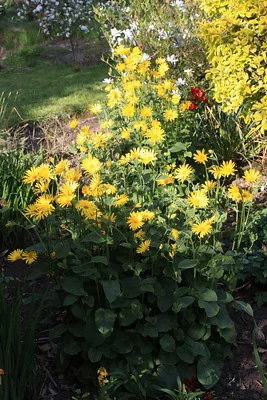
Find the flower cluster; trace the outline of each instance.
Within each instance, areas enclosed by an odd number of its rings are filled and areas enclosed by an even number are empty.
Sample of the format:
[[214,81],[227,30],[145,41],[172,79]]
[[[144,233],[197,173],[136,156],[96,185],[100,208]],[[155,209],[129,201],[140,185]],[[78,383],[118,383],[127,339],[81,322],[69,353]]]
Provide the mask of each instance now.
[[30,14],[38,20],[41,30],[45,35],[64,38],[70,38],[78,31],[85,33],[87,33],[92,29],[90,23],[92,19],[93,15],[92,1],[82,0],[72,0],[68,1],[62,0],[26,0],[17,4],[17,15],[21,18],[25,18]]
[[[27,207],[24,213],[27,218],[39,223],[45,220],[50,221],[64,215],[64,225],[61,226],[59,235],[64,237],[70,231],[77,236],[92,228],[97,231],[104,241],[113,235],[114,230],[120,231],[125,237],[138,258],[145,254],[154,254],[160,251],[161,256],[172,262],[183,246],[187,247],[192,237],[205,241],[218,230],[221,219],[218,205],[233,201],[246,205],[251,204],[253,197],[251,190],[241,190],[234,184],[225,189],[225,178],[235,177],[236,165],[232,160],[214,163],[213,153],[200,148],[193,153],[186,151],[179,155],[178,137],[180,119],[184,118],[184,111],[181,107],[181,97],[173,80],[167,76],[169,66],[165,58],[148,59],[137,47],[132,49],[120,45],[114,49],[113,55],[118,59],[115,69],[118,78],[108,80],[105,89],[107,93],[106,105],[95,104],[90,106],[90,110],[101,117],[102,113],[109,115],[109,119],[103,119],[100,132],[92,132],[88,126],[79,126],[79,122],[75,119],[68,125],[77,132],[76,144],[81,157],[74,167],[68,159],[61,159],[56,164],[52,161],[30,169],[24,175],[23,182],[31,186],[36,196],[35,201]],[[248,182],[254,182],[260,177],[257,171],[251,169],[244,172],[244,179]],[[30,256],[20,250],[9,256],[11,261],[21,258],[30,263]],[[206,101],[203,90],[193,87],[191,93],[197,101]],[[196,175],[196,165],[202,166],[203,178]],[[110,246],[115,248],[121,244],[110,240]],[[54,251],[51,240],[48,253]],[[187,150],[186,144],[182,144],[182,149]],[[188,163],[189,158],[193,159],[193,164]],[[79,225],[75,224],[75,220],[79,220]]]

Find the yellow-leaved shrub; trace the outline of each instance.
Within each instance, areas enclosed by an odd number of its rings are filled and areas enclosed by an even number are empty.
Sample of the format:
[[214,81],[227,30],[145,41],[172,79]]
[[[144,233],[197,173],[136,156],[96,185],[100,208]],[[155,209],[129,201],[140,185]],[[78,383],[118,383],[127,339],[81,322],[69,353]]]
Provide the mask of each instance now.
[[217,102],[222,103],[224,112],[240,112],[247,122],[253,120],[262,133],[267,129],[267,72],[266,68],[267,58],[267,1],[261,0],[222,0],[199,0],[201,8],[207,16],[200,24],[200,37],[205,41],[207,48],[207,55],[210,66],[207,72],[207,77],[211,79],[214,86],[214,97]]

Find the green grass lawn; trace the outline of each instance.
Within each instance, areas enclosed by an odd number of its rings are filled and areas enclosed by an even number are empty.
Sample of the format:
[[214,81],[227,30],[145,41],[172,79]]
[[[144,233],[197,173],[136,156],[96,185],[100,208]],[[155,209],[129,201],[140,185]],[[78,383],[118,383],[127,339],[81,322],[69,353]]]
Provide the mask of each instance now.
[[10,115],[11,110],[15,107],[17,111],[23,120],[39,120],[51,115],[66,115],[78,113],[86,110],[89,104],[99,101],[104,98],[105,94],[101,88],[102,81],[107,75],[108,67],[103,63],[99,65],[82,67],[79,72],[74,72],[71,65],[40,64],[33,68],[25,69],[7,69],[0,72],[0,95],[3,91],[6,98],[11,91],[11,94],[7,101],[7,108],[5,116],[9,119],[9,123],[14,123],[20,120],[19,116],[14,112]]

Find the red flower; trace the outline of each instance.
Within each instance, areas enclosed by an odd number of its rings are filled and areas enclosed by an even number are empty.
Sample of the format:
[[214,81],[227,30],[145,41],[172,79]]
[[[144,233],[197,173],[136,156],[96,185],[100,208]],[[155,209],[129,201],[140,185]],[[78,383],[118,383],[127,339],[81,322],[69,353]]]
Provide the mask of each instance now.
[[197,100],[199,100],[205,102],[207,101],[207,98],[203,95],[205,95],[205,93],[204,89],[200,89],[197,87],[192,87],[191,89],[191,93],[192,99]]
[[192,101],[188,108],[188,110],[192,110],[191,111],[198,108],[197,104],[193,101]]
[[205,399],[209,400],[212,399],[212,394],[210,392],[206,392],[208,393],[205,393],[204,398]]

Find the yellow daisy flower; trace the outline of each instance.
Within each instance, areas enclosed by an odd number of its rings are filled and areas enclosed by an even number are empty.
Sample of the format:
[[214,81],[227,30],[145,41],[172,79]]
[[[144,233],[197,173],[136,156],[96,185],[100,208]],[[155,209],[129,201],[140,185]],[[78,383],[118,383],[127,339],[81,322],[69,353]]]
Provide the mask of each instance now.
[[22,178],[23,183],[28,184],[33,184],[39,177],[39,168],[34,166],[25,172],[23,179]]
[[242,198],[239,188],[236,184],[231,184],[228,190],[228,194],[229,198],[233,199],[234,201],[239,202],[243,199]]
[[134,233],[134,238],[139,239],[143,239],[145,235],[145,233],[141,228],[140,230]]
[[122,106],[122,111],[121,111],[123,116],[131,118],[134,116],[135,112],[135,108],[133,104],[128,104],[123,107]]
[[130,130],[128,129],[123,129],[121,133],[121,138],[124,139],[129,139],[131,134]]
[[88,219],[95,220],[99,216],[102,214],[99,209],[95,204],[93,201],[92,201],[81,199],[75,204],[76,209],[80,211],[82,216],[87,220]]
[[70,162],[68,160],[64,160],[64,159],[60,161],[56,164],[54,171],[56,175],[60,175],[68,169],[70,165]]
[[150,245],[151,241],[152,240],[146,240],[140,244],[137,248],[136,252],[140,254],[142,254],[149,250]]
[[205,164],[208,158],[208,155],[206,154],[204,149],[200,150],[196,150],[196,152],[193,156],[193,159],[198,163]]
[[168,110],[165,110],[164,114],[163,114],[167,122],[168,121],[174,121],[178,116],[178,114],[176,110],[170,109],[166,109]]
[[88,155],[82,162],[82,167],[89,175],[93,175],[100,171],[100,170],[102,166],[101,162],[95,157],[91,156],[93,155]]
[[144,225],[143,216],[142,212],[138,212],[133,211],[132,213],[131,211],[129,218],[128,216],[127,222],[131,230],[135,230],[139,229]]
[[216,182],[208,180],[206,181],[202,184],[203,190],[207,191],[207,192],[211,190],[216,187]]
[[21,260],[22,258],[23,250],[21,249],[17,249],[13,251],[8,255],[8,258],[7,256],[8,261],[13,262],[18,261],[16,260]]
[[164,131],[161,127],[153,126],[145,133],[145,137],[153,144],[159,143],[163,141],[165,139],[165,135]]
[[261,176],[260,172],[255,170],[256,169],[250,169],[245,171],[243,177],[247,182],[252,183],[256,182]]
[[203,189],[199,189],[194,191],[187,197],[188,203],[194,207],[198,207],[203,208],[207,207],[209,200],[207,196],[205,191]]
[[147,164],[151,163],[153,164],[157,159],[157,154],[154,150],[146,149],[141,149],[139,154],[139,158],[144,165],[149,165]]
[[36,261],[38,256],[36,251],[23,251],[22,255],[22,259],[28,264],[31,264],[35,262]]
[[212,232],[212,226],[213,220],[209,219],[198,223],[192,224],[191,231],[197,235],[200,237],[198,238],[202,238]]
[[247,190],[243,189],[241,194],[242,198],[242,201],[245,202],[251,202],[253,201],[253,197],[252,193],[251,193]]
[[70,129],[75,129],[78,125],[78,120],[76,119],[72,119],[74,120],[70,121],[69,126]]
[[147,106],[146,106],[142,108],[140,112],[140,115],[145,118],[150,117],[152,116],[153,112],[152,108]]
[[100,103],[96,103],[89,106],[89,111],[94,114],[97,114],[101,112],[102,111],[102,107]]
[[175,173],[175,178],[183,183],[185,180],[189,180],[193,172],[193,168],[187,164],[184,163],[178,168],[174,171]]
[[115,199],[114,206],[122,206],[126,204],[129,200],[129,196],[125,194],[120,194],[122,195],[118,195]]
[[175,240],[177,240],[179,236],[179,231],[176,229],[172,229],[171,232],[172,238]]
[[220,167],[221,174],[223,177],[227,177],[233,175],[235,175],[235,171],[236,171],[235,167],[235,163],[231,160],[229,161],[223,161],[222,165]]
[[174,182],[174,179],[172,175],[168,175],[168,176],[163,177],[165,178],[160,178],[156,179],[156,182],[160,185],[165,186],[169,184]]

